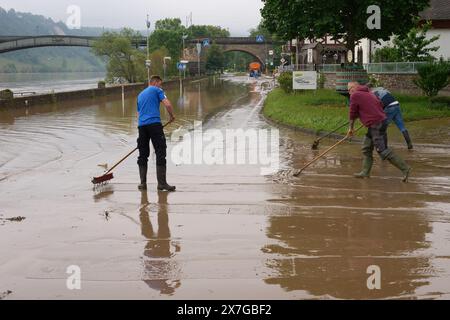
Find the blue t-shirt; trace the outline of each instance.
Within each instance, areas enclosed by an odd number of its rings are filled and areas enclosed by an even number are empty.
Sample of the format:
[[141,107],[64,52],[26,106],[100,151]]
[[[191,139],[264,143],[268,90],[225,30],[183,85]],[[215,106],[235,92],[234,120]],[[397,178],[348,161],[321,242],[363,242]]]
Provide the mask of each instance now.
[[163,90],[155,86],[150,86],[140,93],[138,97],[137,104],[137,110],[139,114],[139,127],[143,126],[157,123],[161,123],[160,107],[160,103],[167,98]]

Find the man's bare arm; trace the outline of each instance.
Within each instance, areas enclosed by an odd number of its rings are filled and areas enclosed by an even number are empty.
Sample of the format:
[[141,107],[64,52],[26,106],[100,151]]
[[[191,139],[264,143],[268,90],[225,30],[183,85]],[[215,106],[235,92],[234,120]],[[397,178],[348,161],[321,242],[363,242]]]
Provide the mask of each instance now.
[[168,111],[170,118],[170,120],[171,122],[175,120],[174,111],[174,109],[169,99],[165,98],[162,102],[166,108],[167,112]]

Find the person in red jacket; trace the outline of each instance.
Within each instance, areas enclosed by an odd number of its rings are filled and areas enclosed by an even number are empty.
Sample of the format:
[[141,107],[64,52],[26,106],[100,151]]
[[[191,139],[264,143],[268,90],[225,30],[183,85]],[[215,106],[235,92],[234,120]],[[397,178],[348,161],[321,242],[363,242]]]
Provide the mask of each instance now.
[[352,82],[348,84],[350,96],[350,123],[349,136],[354,136],[354,127],[355,121],[359,118],[363,125],[368,128],[368,132],[365,137],[362,150],[364,158],[363,163],[363,170],[354,176],[357,178],[369,178],[373,164],[373,151],[375,148],[382,160],[387,160],[393,165],[402,171],[403,175],[403,182],[407,183],[412,170],[401,157],[394,153],[392,149],[388,147],[387,130],[388,124],[387,117],[383,109],[381,101],[371,92],[367,86],[363,86],[356,82]]

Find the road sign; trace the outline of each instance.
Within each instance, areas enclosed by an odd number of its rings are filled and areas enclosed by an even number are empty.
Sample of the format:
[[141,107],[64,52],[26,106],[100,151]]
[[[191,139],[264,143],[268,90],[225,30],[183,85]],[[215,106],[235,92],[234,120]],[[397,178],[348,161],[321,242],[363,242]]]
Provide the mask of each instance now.
[[256,42],[261,43],[265,42],[265,39],[263,35],[258,35],[256,38]]
[[146,62],[145,63],[147,68],[150,68],[151,66],[151,60],[146,60]]
[[274,51],[273,50],[269,50],[269,55],[272,55],[270,56],[274,55]]
[[178,64],[177,62],[177,66],[178,70],[182,71],[186,70],[187,65],[181,62],[179,62]]
[[208,39],[204,39],[202,43],[203,45],[203,47],[209,47],[210,45],[210,40]]

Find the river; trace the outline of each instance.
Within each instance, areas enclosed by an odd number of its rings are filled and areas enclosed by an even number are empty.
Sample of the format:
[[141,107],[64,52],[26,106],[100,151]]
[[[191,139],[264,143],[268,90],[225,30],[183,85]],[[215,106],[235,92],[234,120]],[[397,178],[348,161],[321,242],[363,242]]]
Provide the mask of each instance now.
[[6,89],[10,89],[17,95],[24,93],[29,94],[33,93],[38,94],[54,92],[62,92],[96,88],[97,89],[98,81],[105,79],[105,74],[100,72],[83,72],[75,73],[32,73],[28,74],[18,73],[9,73],[11,74],[0,73],[0,90]]
[[[450,165],[448,139],[449,118],[426,123],[443,136],[438,140],[424,134],[414,152],[408,152],[402,144],[395,144],[395,148],[415,169],[410,184],[402,184],[398,171],[377,159],[372,180],[355,180],[352,176],[361,166],[360,145],[348,144],[333,152],[298,178],[289,177],[280,181],[277,175],[261,174],[261,167],[250,163],[209,165],[201,161],[196,164],[176,163],[173,153],[179,142],[168,139],[169,168],[168,179],[179,191],[169,194],[156,192],[154,169],[150,171],[148,192],[137,192],[138,174],[135,154],[115,171],[115,178],[109,185],[93,190],[90,180],[135,147],[136,135],[136,96],[126,96],[125,107],[118,96],[29,108],[0,109],[0,293],[11,289],[10,299],[172,299],[305,299],[450,298]],[[193,82],[182,91],[178,88],[166,91],[176,108],[177,121],[166,129],[168,138],[178,129],[192,130],[193,122],[202,120],[204,129],[278,131],[280,170],[297,168],[318,154],[310,149],[315,137],[269,124],[260,113],[269,84],[268,80],[250,81],[246,78],[230,77]],[[81,269],[81,290],[68,290],[66,284],[70,265]],[[367,285],[371,270],[381,271],[381,288],[373,290]],[[411,131],[418,133],[422,123],[411,124]],[[251,155],[258,151],[247,147],[240,151]],[[332,140],[321,143],[322,150],[332,144]],[[393,141],[401,142],[396,133]]]

